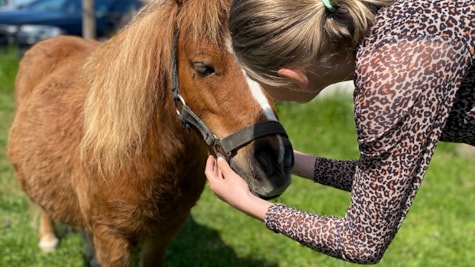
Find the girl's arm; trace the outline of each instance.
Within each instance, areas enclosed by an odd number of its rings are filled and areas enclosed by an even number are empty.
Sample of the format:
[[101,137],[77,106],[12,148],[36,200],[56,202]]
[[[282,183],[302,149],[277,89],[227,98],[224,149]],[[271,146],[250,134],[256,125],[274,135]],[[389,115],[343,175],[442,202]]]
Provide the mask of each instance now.
[[358,161],[354,160],[336,160],[317,157],[300,152],[301,151],[294,150],[294,155],[295,161],[292,173],[303,178],[309,179],[321,184],[330,186],[350,192],[355,171]]

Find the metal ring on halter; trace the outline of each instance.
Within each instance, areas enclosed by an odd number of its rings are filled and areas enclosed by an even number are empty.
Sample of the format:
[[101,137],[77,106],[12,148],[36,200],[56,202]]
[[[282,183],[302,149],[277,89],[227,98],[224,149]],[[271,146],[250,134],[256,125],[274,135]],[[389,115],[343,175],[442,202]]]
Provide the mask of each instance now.
[[178,103],[179,101],[182,105],[182,107],[186,107],[186,103],[182,96],[180,95],[178,95],[174,97],[175,104],[176,110],[177,115],[181,116],[181,111],[179,110]]

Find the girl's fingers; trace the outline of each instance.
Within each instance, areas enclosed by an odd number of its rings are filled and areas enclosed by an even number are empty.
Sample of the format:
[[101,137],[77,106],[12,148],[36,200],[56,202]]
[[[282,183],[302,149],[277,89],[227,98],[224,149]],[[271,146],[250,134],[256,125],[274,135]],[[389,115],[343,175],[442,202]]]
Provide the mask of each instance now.
[[216,175],[216,161],[214,157],[210,155],[207,160],[205,168],[205,174],[208,178],[217,176]]
[[226,177],[231,174],[233,173],[233,171],[226,160],[224,158],[220,157],[218,157],[216,162],[219,170],[220,172],[220,176]]

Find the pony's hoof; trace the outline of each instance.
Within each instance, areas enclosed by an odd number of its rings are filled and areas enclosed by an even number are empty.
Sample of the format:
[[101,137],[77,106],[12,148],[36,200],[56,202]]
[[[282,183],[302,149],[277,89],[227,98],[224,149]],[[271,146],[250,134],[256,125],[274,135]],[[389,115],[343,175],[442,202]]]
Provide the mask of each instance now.
[[54,234],[48,234],[40,238],[39,246],[40,250],[45,253],[53,252],[56,248],[58,244],[59,241]]

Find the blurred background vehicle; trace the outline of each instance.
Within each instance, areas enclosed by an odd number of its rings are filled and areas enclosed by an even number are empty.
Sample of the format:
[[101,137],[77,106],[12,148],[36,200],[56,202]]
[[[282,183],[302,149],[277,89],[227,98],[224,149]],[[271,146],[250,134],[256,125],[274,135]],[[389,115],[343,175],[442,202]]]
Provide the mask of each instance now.
[[[82,36],[82,25],[83,17],[82,0],[36,0],[16,8],[0,11],[0,47],[4,47],[12,45],[17,45],[21,54],[34,44],[42,40],[59,35],[71,35]],[[144,3],[139,0],[94,0],[94,14],[96,21],[96,35],[97,39],[105,39],[110,36],[127,22],[137,11]]]

